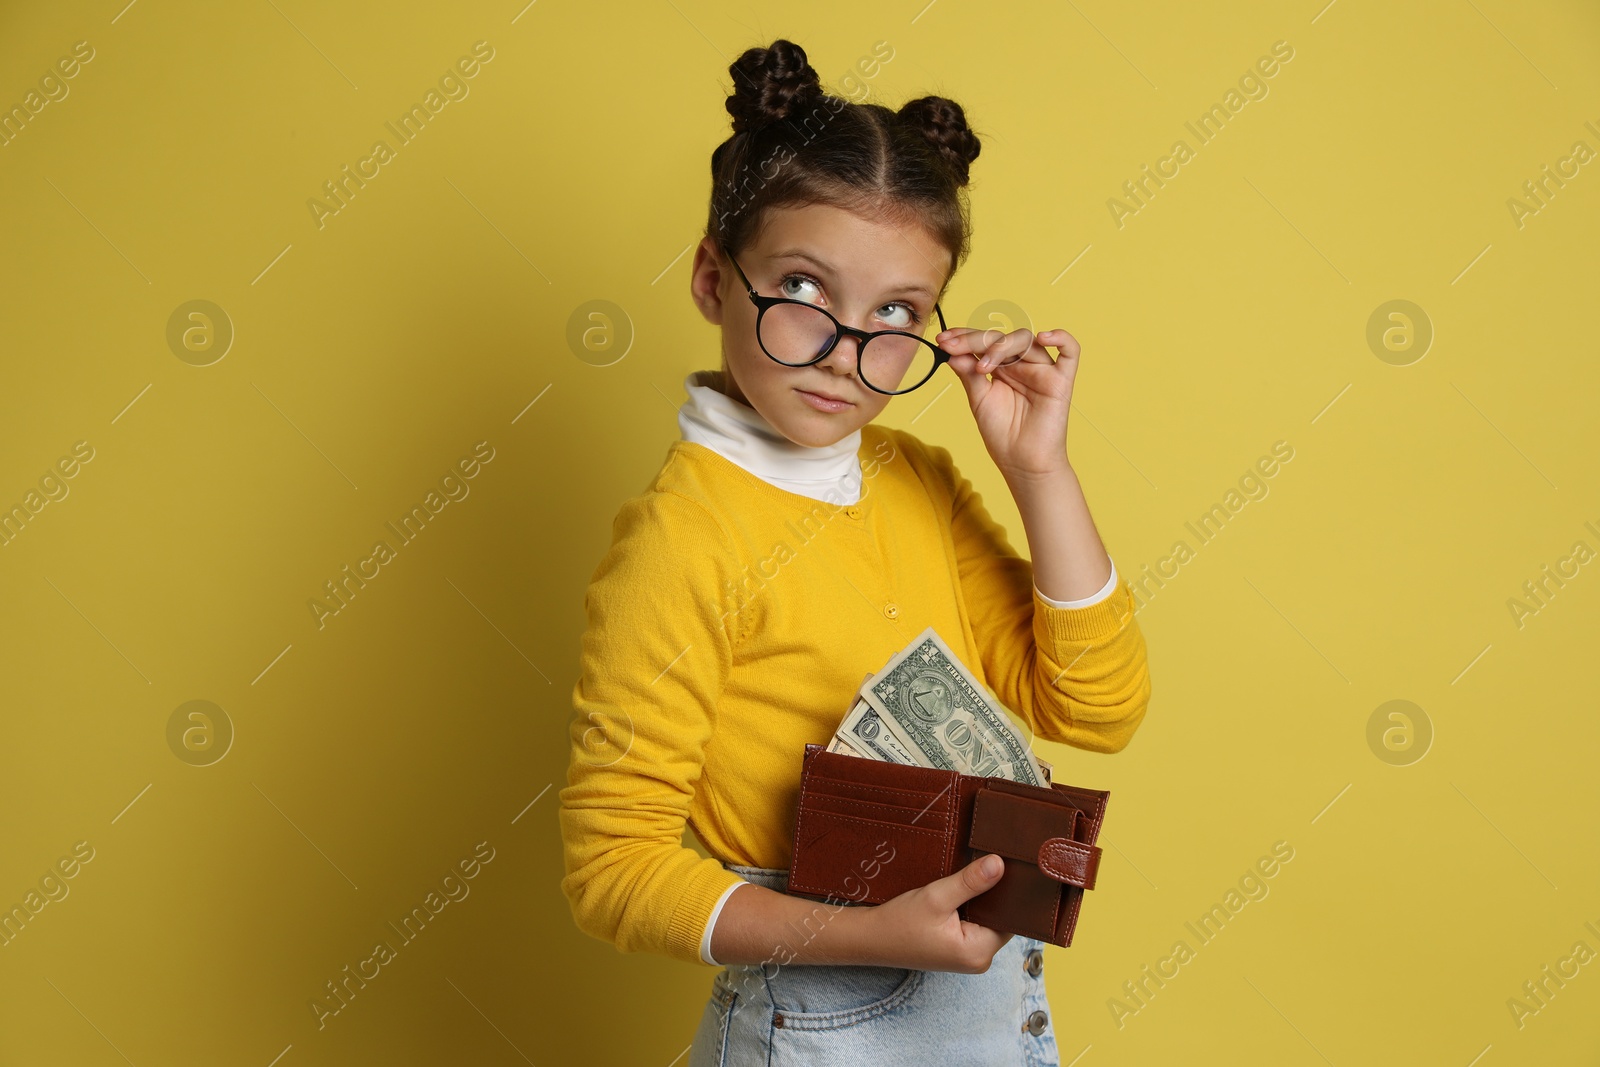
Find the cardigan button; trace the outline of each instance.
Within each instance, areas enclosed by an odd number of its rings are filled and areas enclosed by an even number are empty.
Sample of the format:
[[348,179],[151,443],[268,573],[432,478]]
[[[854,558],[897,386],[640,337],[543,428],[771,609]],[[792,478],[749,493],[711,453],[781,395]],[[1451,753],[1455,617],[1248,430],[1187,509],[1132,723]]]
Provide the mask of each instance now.
[[1037,977],[1041,974],[1042,970],[1043,955],[1042,951],[1038,949],[1034,949],[1028,953],[1025,962],[1025,969],[1030,976]]
[[863,509],[858,506],[849,506],[846,510],[847,516],[852,519],[860,519],[863,514]]
[[1047,1027],[1047,1013],[1041,1010],[1035,1010],[1028,1017],[1024,1028],[1034,1036],[1039,1036]]
[[883,608],[883,612],[887,618],[892,620],[898,617],[899,609],[897,605],[893,603],[888,603]]

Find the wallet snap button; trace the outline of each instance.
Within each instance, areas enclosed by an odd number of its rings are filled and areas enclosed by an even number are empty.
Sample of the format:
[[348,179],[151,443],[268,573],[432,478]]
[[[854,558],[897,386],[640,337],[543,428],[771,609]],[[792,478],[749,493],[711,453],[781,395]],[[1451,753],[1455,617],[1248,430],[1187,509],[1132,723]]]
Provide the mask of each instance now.
[[1043,954],[1041,950],[1035,949],[1029,952],[1025,961],[1025,968],[1028,974],[1034,977],[1038,977],[1042,971]]
[[1025,1027],[1030,1034],[1037,1037],[1045,1030],[1047,1023],[1047,1013],[1041,1010],[1035,1010],[1028,1017]]

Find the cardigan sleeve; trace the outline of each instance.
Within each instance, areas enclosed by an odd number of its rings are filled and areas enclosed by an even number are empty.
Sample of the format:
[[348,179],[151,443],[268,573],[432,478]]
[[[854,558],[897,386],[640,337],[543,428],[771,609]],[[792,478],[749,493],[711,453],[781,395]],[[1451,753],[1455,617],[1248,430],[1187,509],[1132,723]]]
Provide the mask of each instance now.
[[1059,601],[1039,593],[1041,599],[1050,606],[1061,608],[1083,607],[1091,605],[1109,597],[1119,584],[1115,563],[1114,558],[1110,562],[1110,572],[1106,581],[1101,589],[1087,597],[1068,601]]
[[1122,578],[1108,596],[1084,607],[1061,607],[1043,597],[1034,584],[1032,564],[1013,549],[1003,528],[988,513],[979,494],[953,464],[949,451],[941,446],[923,446],[951,493],[953,535],[961,593],[969,614],[987,682],[1001,702],[1024,719],[1038,738],[1097,752],[1118,752],[1127,746],[1146,713],[1151,691],[1145,642],[1134,615],[1131,587]]
[[682,843],[688,810],[701,775],[703,752],[715,725],[717,705],[731,666],[732,646],[722,615],[724,582],[734,578],[732,555],[721,527],[698,503],[677,494],[653,490],[624,503],[613,524],[613,542],[593,574],[586,595],[587,626],[582,639],[579,677],[574,686],[567,785],[558,794],[565,872],[561,885],[579,929],[626,952],[648,951],[704,966],[700,940],[723,893],[745,879]]

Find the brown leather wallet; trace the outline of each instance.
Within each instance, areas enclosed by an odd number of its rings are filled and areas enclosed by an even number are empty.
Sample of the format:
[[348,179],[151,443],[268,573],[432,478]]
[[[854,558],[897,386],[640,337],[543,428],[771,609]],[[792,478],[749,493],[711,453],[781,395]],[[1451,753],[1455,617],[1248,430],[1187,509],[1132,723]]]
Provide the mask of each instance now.
[[788,887],[789,894],[874,905],[951,874],[986,853],[1003,856],[1005,870],[997,884],[961,905],[957,914],[966,921],[1060,945],[1071,945],[1084,891],[1094,887],[1101,851],[1096,843],[1109,793],[1056,783],[1043,787],[946,770],[897,764],[830,751],[818,744],[805,744]]

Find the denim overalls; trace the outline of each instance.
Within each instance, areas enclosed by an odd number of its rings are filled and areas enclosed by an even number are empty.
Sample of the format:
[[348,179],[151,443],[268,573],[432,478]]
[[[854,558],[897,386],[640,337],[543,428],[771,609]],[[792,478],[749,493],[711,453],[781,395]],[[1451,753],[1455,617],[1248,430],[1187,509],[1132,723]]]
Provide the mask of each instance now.
[[[1059,1060],[1042,977],[1043,942],[1015,934],[996,954],[987,972],[979,974],[849,965],[763,964],[730,965],[717,975],[690,1050],[688,1067],[921,1067],[934,1063],[950,1067],[1057,1067]],[[787,888],[788,870],[724,865],[753,883],[782,892]]]

